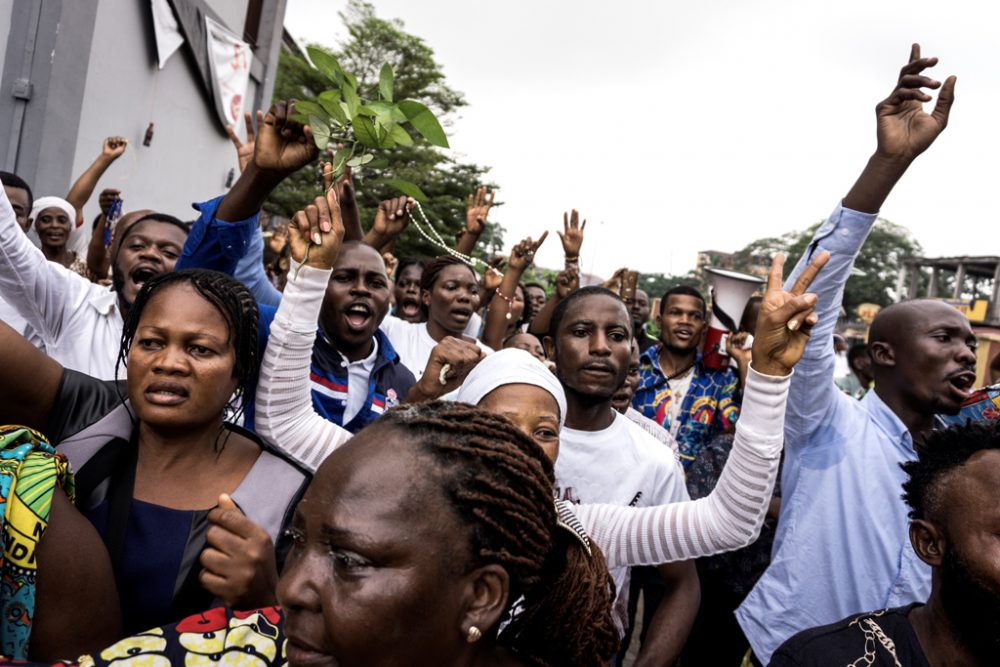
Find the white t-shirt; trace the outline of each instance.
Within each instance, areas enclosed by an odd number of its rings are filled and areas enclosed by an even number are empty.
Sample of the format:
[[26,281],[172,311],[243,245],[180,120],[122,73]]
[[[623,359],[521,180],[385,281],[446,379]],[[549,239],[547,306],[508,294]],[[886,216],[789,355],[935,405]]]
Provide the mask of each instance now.
[[[428,332],[426,323],[411,323],[391,315],[387,315],[379,326],[389,339],[393,347],[399,355],[401,361],[414,375],[417,380],[422,376],[428,362],[431,352],[437,343]],[[487,354],[491,354],[494,350],[476,339],[476,344]]]
[[[647,507],[689,500],[681,465],[671,450],[622,415],[615,412],[612,424],[604,430],[591,432],[564,427],[560,434],[560,448],[555,467],[557,497],[579,503]],[[614,607],[615,620],[623,630],[627,623],[629,568],[612,568],[610,572],[616,586],[617,596]]]

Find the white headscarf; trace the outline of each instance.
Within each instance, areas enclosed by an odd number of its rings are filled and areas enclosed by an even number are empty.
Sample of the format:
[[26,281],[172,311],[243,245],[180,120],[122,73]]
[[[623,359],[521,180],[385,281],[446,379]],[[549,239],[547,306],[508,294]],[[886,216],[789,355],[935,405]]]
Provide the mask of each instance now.
[[494,389],[510,384],[527,384],[541,388],[553,396],[559,407],[560,430],[566,420],[567,404],[565,394],[560,382],[550,370],[535,357],[526,351],[515,348],[508,348],[496,352],[483,359],[468,375],[455,396],[455,400],[475,405]]
[[45,209],[54,208],[61,210],[68,216],[71,226],[66,248],[72,252],[85,256],[89,239],[85,229],[86,225],[77,228],[77,215],[75,207],[63,198],[52,196],[45,196],[35,200],[31,212],[32,223],[28,231],[28,237],[36,246],[40,247],[41,243],[35,228],[35,221],[40,213]]

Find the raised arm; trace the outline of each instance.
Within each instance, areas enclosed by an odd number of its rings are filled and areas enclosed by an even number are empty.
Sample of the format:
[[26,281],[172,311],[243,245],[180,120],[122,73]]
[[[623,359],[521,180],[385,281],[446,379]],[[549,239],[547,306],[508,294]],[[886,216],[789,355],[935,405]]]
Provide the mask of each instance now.
[[[310,379],[310,367],[319,314],[343,235],[335,191],[330,190],[325,198],[317,197],[314,204],[297,213],[289,226],[292,265],[283,297],[274,318],[258,381],[255,408],[255,426],[258,433],[314,472],[330,452],[351,438],[350,433],[316,413],[312,403]],[[321,226],[332,231],[319,235],[320,244],[309,243],[310,229]]]
[[43,431],[58,393],[64,369],[60,364],[37,349],[28,341],[0,320],[0,424],[17,424]]
[[535,254],[548,235],[547,230],[536,242],[529,237],[516,244],[512,250],[509,258],[507,267],[496,293],[491,300],[487,311],[483,337],[483,341],[492,348],[498,350],[502,347],[504,335],[510,322],[510,305],[515,295],[516,290],[523,274],[533,260]]
[[800,358],[816,319],[814,294],[805,294],[811,280],[829,258],[820,253],[787,293],[781,287],[782,257],[772,264],[767,293],[763,302],[753,345],[753,360],[749,369],[741,418],[737,424],[733,447],[716,487],[708,497],[697,500],[647,508],[634,508],[604,505],[579,505],[576,510],[595,541],[602,547],[610,567],[658,564],[706,556],[743,547],[756,539],[770,503],[781,455],[785,406],[792,370]]
[[[315,159],[318,153],[309,128],[293,121],[288,117],[295,112],[289,103],[274,103],[263,119],[254,138],[253,155],[230,191],[224,197],[200,204],[201,215],[190,233],[176,268],[208,268],[239,277],[251,290],[260,302],[275,305],[280,297],[267,280],[262,261],[263,245],[259,229],[259,212],[265,200],[282,180]],[[331,231],[316,229],[315,234]]]
[[396,240],[410,223],[410,209],[416,202],[410,198],[402,197],[382,201],[377,208],[373,225],[363,238],[363,242],[373,247],[381,253],[390,252]]
[[43,340],[48,342],[60,333],[65,320],[79,304],[86,300],[86,291],[91,290],[104,290],[83,277],[55,263],[47,261],[41,250],[32,244],[18,223],[5,192],[0,187],[0,294],[28,323]]
[[573,291],[579,288],[579,272],[577,268],[570,266],[556,276],[555,290],[552,298],[548,299],[539,312],[534,315],[528,330],[541,339],[549,334],[551,318],[558,303]]
[[[843,299],[844,287],[853,270],[855,260],[877,218],[878,211],[896,183],[916,157],[929,147],[946,126],[954,95],[955,77],[949,77],[943,85],[921,74],[923,70],[936,64],[937,58],[921,58],[919,45],[913,44],[908,64],[902,68],[896,87],[888,97],[876,106],[877,128],[877,147],[858,179],[843,201],[817,231],[806,252],[790,275],[788,284],[792,284],[818,252],[825,251],[831,255],[829,263],[812,288],[819,298],[817,309],[819,321],[796,373],[789,399],[787,426],[790,449],[807,440],[803,438],[824,423],[824,417],[843,396],[833,382],[835,358],[832,337]],[[922,104],[932,99],[921,88],[941,89],[934,111],[925,114]]]
[[125,152],[128,142],[124,137],[114,136],[105,139],[102,148],[102,152],[75,182],[67,195],[66,200],[76,208],[77,217],[76,225],[83,223],[83,207],[90,198],[100,179],[113,162]]
[[466,224],[457,239],[456,246],[457,251],[466,255],[472,254],[486,226],[489,213],[494,203],[495,191],[489,191],[486,186],[481,186],[472,194],[468,195]]

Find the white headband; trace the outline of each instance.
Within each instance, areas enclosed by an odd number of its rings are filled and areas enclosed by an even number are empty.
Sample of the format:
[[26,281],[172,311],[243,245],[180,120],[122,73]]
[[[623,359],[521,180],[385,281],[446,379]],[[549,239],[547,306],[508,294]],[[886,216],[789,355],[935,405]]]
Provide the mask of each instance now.
[[567,403],[564,390],[555,375],[535,357],[526,351],[515,348],[507,348],[489,355],[472,370],[458,390],[456,397],[458,401],[476,405],[488,394],[499,387],[511,384],[526,384],[536,386],[550,393],[555,399],[559,408],[560,430],[566,419]]

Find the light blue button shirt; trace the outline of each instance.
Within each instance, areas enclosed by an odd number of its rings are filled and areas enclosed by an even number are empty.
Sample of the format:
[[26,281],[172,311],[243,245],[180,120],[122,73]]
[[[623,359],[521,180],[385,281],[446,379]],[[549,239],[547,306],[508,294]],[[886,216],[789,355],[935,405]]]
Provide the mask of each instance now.
[[769,567],[735,614],[758,659],[765,665],[782,642],[803,629],[831,623],[855,613],[925,601],[930,591],[930,569],[918,559],[908,539],[908,509],[900,496],[906,476],[898,464],[916,458],[907,428],[873,390],[860,402],[839,391],[834,382],[835,355],[832,338],[843,296],[844,285],[851,274],[856,257],[877,217],[838,207],[817,233],[785,285],[787,289],[819,250],[828,250],[832,257],[809,289],[818,295],[819,320],[791,382],[787,408],[781,512]]

